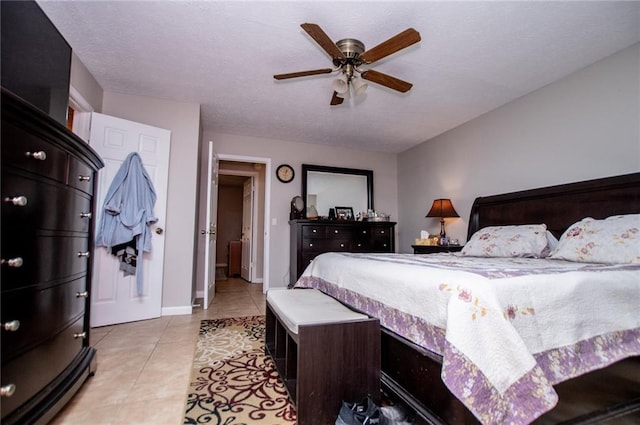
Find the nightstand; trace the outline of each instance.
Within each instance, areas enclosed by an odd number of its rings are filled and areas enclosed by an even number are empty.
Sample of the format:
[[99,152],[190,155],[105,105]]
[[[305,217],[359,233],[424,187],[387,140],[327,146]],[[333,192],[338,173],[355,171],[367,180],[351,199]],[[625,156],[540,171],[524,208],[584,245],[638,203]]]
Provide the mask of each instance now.
[[453,252],[457,252],[461,251],[462,247],[463,246],[457,245],[440,246],[434,245],[411,245],[414,251],[414,254],[427,254],[440,253]]

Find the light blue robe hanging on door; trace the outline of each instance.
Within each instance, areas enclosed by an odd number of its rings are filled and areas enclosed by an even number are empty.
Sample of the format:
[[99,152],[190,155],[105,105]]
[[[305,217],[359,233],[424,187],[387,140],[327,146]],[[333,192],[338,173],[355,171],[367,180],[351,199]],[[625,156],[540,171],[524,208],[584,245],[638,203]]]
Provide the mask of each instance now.
[[143,252],[151,252],[151,232],[150,225],[156,223],[158,220],[153,211],[156,199],[156,194],[151,179],[145,169],[138,153],[132,152],[127,157],[114,177],[104,200],[103,211],[96,235],[96,246],[103,246],[110,250],[114,246],[127,243],[134,240],[137,251],[136,279],[138,295],[143,295],[142,264]]

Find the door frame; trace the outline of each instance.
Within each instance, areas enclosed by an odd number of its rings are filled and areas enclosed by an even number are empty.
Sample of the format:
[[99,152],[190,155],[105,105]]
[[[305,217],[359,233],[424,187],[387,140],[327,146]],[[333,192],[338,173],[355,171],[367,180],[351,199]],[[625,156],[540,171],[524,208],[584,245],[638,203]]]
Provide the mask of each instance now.
[[[252,243],[251,252],[252,260],[250,266],[251,270],[250,275],[252,278],[253,283],[257,283],[255,277],[256,276],[255,269],[255,260],[257,257],[257,245],[255,242],[258,236],[257,234],[258,208],[253,208],[251,216],[252,225],[251,234]],[[236,170],[218,170],[218,175],[239,176],[250,178],[252,179],[252,203],[255,207],[257,201],[256,197],[256,193],[260,188],[257,178],[259,177],[259,173],[255,172]]]
[[73,127],[72,131],[88,144],[90,133],[91,113],[95,111],[91,105],[72,84],[69,88],[69,106],[73,108],[76,112],[73,117]]
[[[209,141],[208,145],[207,160],[206,204],[205,219],[205,242],[203,300],[203,307],[206,311],[215,297],[215,282],[216,266],[217,244],[217,232],[218,224],[217,220],[219,188],[218,167],[219,164],[218,159],[213,147],[213,142]],[[211,259],[213,256],[213,269],[211,266]],[[210,287],[210,281],[213,281],[213,288]]]
[[[264,205],[264,214],[263,218],[264,222],[263,249],[263,293],[266,293],[270,286],[269,272],[270,244],[270,230],[271,216],[270,212],[271,170],[271,160],[270,158],[228,154],[217,152],[218,161],[229,161],[261,164],[265,166],[265,173],[264,194],[265,198]],[[219,174],[228,174],[232,170],[219,170]],[[254,222],[254,235],[256,235],[257,229],[256,222]],[[257,208],[254,214],[254,218],[257,218]],[[255,243],[253,249],[257,249]],[[243,172],[247,174],[252,172]]]

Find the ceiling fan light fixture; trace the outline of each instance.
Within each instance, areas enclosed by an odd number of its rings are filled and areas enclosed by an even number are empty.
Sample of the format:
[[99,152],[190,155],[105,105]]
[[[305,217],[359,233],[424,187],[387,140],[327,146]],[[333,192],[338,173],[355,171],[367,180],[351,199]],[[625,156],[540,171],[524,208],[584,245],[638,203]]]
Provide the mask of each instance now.
[[[354,95],[360,95],[364,93],[368,85],[364,80],[379,84],[399,92],[404,93],[411,89],[412,84],[381,72],[372,69],[360,70],[361,65],[370,65],[380,60],[414,44],[421,40],[420,33],[411,27],[406,30],[367,50],[361,41],[349,38],[339,40],[335,42],[315,23],[304,23],[300,26],[331,58],[335,69],[328,68],[274,75],[275,80],[281,80],[336,72],[341,71],[342,75],[333,81],[332,86],[334,90],[330,103],[333,106],[342,104],[344,99],[350,96],[349,92],[353,86]],[[355,74],[360,73],[359,79]]]
[[363,79],[354,77],[351,81],[351,84],[353,88],[354,94],[355,96],[359,96],[364,94],[365,93],[368,86],[368,82],[367,84]]
[[350,97],[350,90],[349,86],[347,86],[347,90],[345,92],[341,93],[336,92],[336,96],[343,99],[349,99]]
[[340,95],[345,94],[343,93],[348,93],[349,89],[349,82],[346,75],[342,74],[334,80],[332,86],[334,91]]

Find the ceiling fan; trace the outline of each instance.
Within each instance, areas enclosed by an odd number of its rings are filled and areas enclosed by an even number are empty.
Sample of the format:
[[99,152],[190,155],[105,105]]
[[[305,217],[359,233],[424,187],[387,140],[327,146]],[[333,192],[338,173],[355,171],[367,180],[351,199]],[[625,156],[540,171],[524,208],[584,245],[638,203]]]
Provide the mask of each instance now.
[[359,67],[363,65],[369,65],[379,60],[416,43],[421,40],[420,34],[415,29],[410,28],[398,34],[366,51],[364,45],[361,41],[349,38],[340,40],[334,43],[318,25],[313,23],[305,23],[300,26],[308,33],[331,58],[336,68],[325,68],[305,71],[274,75],[275,80],[279,80],[323,74],[327,74],[339,71],[343,73],[333,83],[334,93],[330,105],[340,105],[349,94],[349,86],[353,86],[354,92],[358,93],[366,89],[366,83],[356,79],[356,73],[360,74],[361,78],[387,87],[403,93],[411,89],[412,84],[381,72],[369,69],[362,71]]

